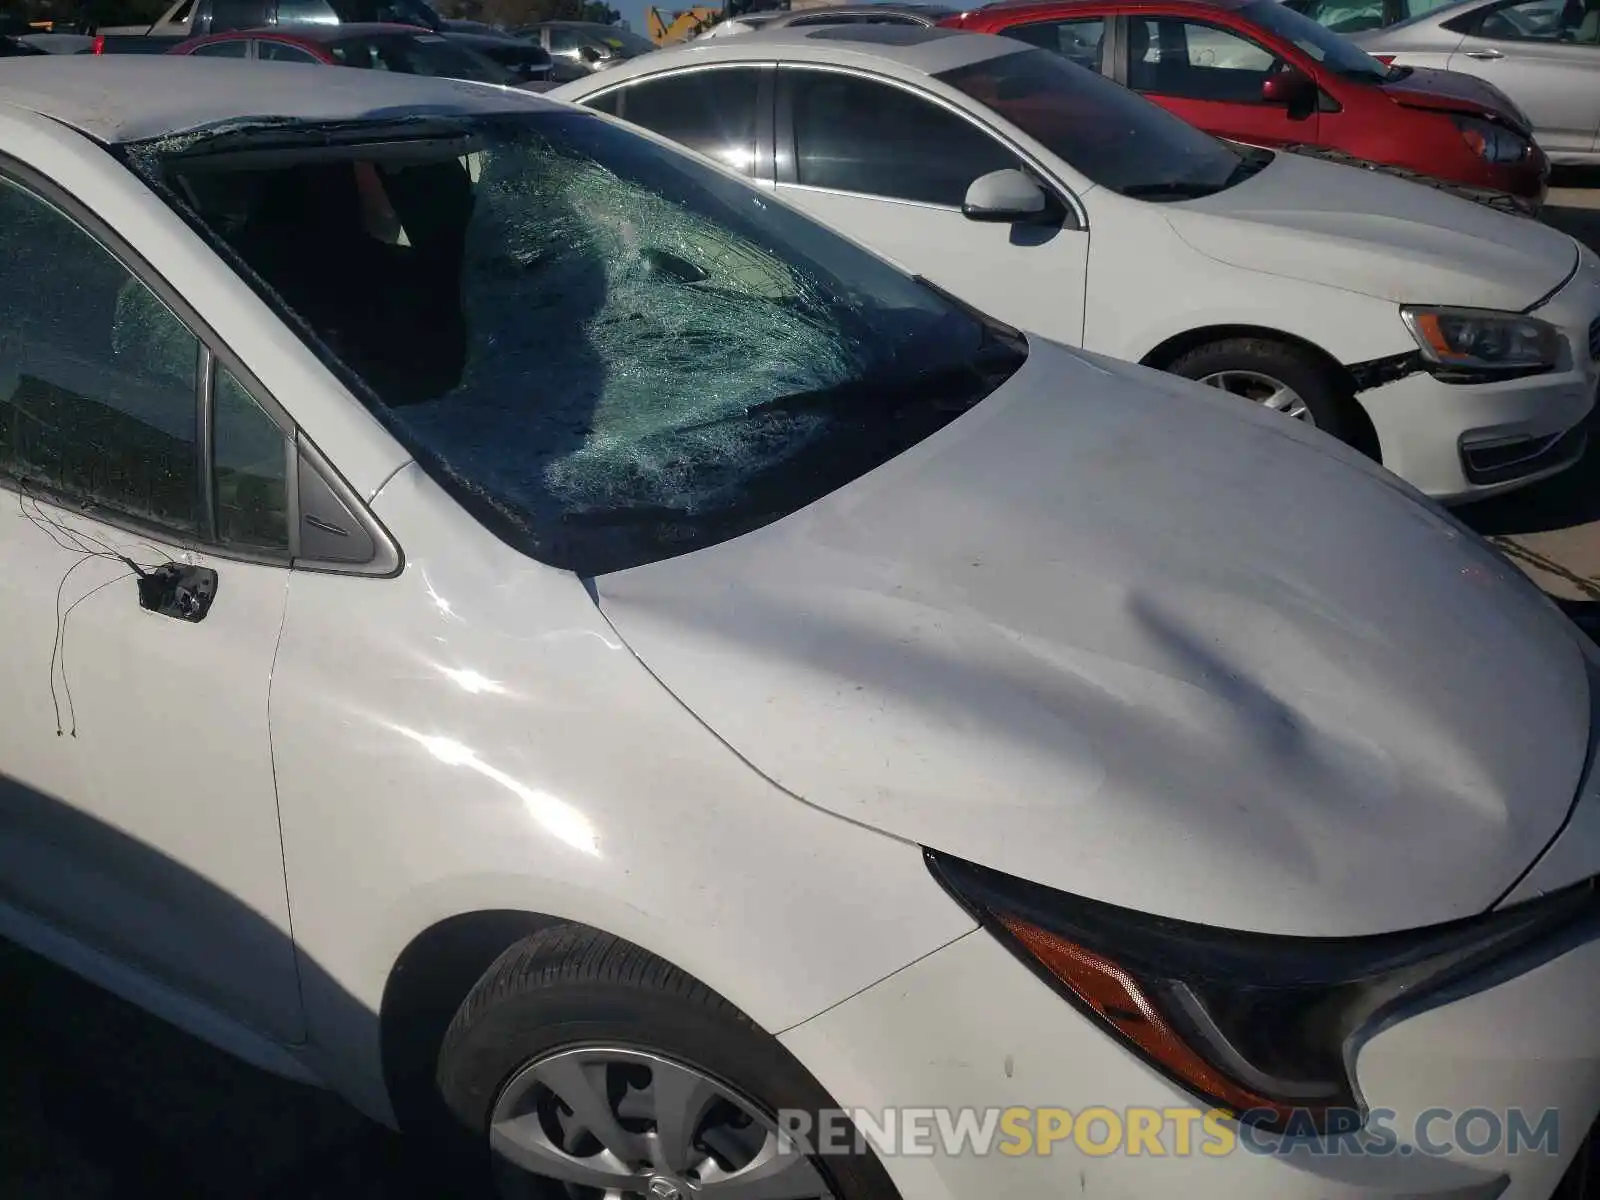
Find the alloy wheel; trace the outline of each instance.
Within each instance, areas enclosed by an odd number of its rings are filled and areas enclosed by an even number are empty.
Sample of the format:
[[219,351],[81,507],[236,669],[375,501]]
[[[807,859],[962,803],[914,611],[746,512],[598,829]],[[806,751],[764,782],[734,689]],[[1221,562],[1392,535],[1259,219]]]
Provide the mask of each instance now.
[[1226,370],[1202,376],[1198,381],[1309,424],[1315,424],[1309,407],[1294,389],[1281,381],[1262,373],[1244,370]]

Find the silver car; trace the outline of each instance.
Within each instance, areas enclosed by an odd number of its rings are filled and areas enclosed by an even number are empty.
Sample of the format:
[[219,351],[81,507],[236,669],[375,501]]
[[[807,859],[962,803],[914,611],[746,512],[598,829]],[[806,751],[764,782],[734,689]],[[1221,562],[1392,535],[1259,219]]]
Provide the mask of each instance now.
[[[1428,9],[1428,0],[1289,0],[1289,5],[1329,27],[1343,31],[1369,53],[1400,66],[1443,68],[1476,76],[1498,87],[1526,114],[1546,155],[1556,164],[1600,164],[1600,0],[1463,0]],[[1404,12],[1398,23],[1386,23]]]

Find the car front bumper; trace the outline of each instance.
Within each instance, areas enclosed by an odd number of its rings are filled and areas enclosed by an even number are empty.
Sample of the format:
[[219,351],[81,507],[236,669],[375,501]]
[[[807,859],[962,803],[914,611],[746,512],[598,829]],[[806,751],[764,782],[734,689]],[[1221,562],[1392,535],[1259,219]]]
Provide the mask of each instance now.
[[1593,348],[1600,348],[1600,257],[1583,247],[1576,270],[1560,289],[1529,311],[1559,328],[1565,343],[1562,360],[1553,371],[1521,378],[1470,384],[1446,383],[1418,368],[1390,382],[1358,391],[1356,398],[1372,421],[1384,465],[1439,501],[1457,503],[1484,498],[1554,475],[1579,460],[1585,449],[1584,431],[1579,428],[1595,404],[1600,368]]
[[[1252,1132],[1247,1138],[1224,1119],[1209,1134],[1194,1115],[1205,1108],[1102,1033],[981,930],[965,936],[783,1035],[781,1040],[818,1076],[844,1111],[866,1114],[885,1165],[906,1200],[1036,1200],[1040,1196],[1112,1195],[1139,1200],[1400,1200],[1550,1200],[1600,1108],[1600,1025],[1591,1016],[1600,984],[1600,940],[1575,940],[1570,949],[1526,971],[1390,1025],[1360,1047],[1354,1069],[1365,1101],[1394,1135],[1389,1151],[1366,1153]],[[1001,1113],[988,1151],[950,1142],[945,1133]],[[1513,1119],[1541,1135],[1509,1149]],[[1036,1135],[1048,1125],[1056,1132],[1047,1151]],[[897,1134],[884,1135],[891,1111],[899,1118]],[[1150,1132],[1141,1140],[1130,1136],[1136,1122]],[[1493,1122],[1501,1124],[1498,1142],[1488,1136]]]

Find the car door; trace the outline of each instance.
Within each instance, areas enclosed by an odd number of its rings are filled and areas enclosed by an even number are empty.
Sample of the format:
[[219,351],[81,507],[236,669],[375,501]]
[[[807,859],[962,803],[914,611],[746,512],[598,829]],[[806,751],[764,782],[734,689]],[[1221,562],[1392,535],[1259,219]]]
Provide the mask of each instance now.
[[289,442],[281,419],[257,401],[242,369],[196,333],[203,328],[156,276],[70,200],[0,160],[0,569],[0,843],[0,896],[69,937],[284,1042],[303,1036],[267,721],[268,692],[290,574]]
[[[974,222],[960,210],[969,185],[983,175],[1002,169],[1024,169],[1043,180],[1046,174],[991,128],[930,94],[881,78],[833,68],[786,65],[780,66],[774,159],[778,194],[788,202],[1005,322],[1072,344],[1081,344],[1090,232],[1075,217],[1049,226]],[[1071,200],[1058,194],[1063,210],[1071,211]]]
[[1172,15],[1144,16],[1131,13],[1123,18],[1122,83],[1200,128],[1216,135],[1254,145],[1275,146],[1319,141],[1319,112],[1297,113],[1263,98],[1263,83],[1287,64],[1279,54],[1243,33],[1209,21]]
[[1580,0],[1520,0],[1487,5],[1446,22],[1443,27],[1463,35],[1447,63],[1449,69],[1480,77],[1498,86],[1529,116],[1539,144],[1549,155],[1585,157],[1594,149],[1600,126],[1600,10],[1592,11]]

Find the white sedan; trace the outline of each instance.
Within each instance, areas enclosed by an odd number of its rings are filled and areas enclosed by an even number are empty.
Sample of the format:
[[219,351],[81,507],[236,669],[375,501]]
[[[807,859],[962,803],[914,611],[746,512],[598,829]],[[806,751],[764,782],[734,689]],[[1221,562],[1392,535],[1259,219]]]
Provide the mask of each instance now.
[[[866,26],[767,32],[673,48],[551,93],[646,127],[721,161],[794,205],[1010,324],[1066,343],[1186,375],[1310,422],[1360,448],[1428,494],[1445,501],[1471,500],[1555,473],[1578,459],[1600,372],[1600,259],[1559,231],[1412,184],[1341,165],[1219,142],[1106,78],[1013,40],[935,30]],[[1088,18],[1077,36],[1097,45],[1101,19]]]
[[[0,71],[0,931],[254,1063],[335,1089],[376,1119],[437,1130],[462,1156],[449,1196],[468,1197],[491,1166],[506,1196],[735,1200],[1026,1200],[1071,1194],[1283,1200],[1549,1196],[1600,1107],[1600,898],[1590,644],[1501,557],[1403,484],[1331,439],[1185,381],[1023,336],[947,299],[739,180],[623,126],[507,88],[285,64],[83,57]],[[1388,1130],[1366,1153],[1319,1154],[1323,1134]]]

